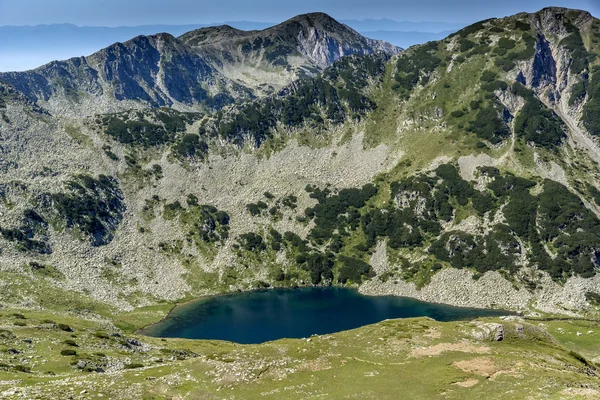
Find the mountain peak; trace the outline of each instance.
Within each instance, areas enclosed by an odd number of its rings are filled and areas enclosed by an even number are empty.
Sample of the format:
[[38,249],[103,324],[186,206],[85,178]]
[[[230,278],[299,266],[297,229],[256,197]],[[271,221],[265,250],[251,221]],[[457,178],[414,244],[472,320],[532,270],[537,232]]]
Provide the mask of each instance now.
[[270,29],[290,29],[290,27],[299,25],[308,28],[314,28],[318,30],[323,30],[332,33],[336,33],[350,31],[356,33],[354,30],[325,13],[321,12],[316,12],[312,13],[302,14],[285,21]]
[[311,13],[301,14],[294,17],[287,21],[311,21],[323,23],[336,23],[341,25],[342,24],[329,15],[323,12],[313,12]]
[[220,26],[206,27],[197,29],[186,33],[180,36],[179,39],[191,46],[200,46],[213,44],[221,41],[228,40],[251,34],[254,31],[246,31],[234,28],[229,25],[218,25]]

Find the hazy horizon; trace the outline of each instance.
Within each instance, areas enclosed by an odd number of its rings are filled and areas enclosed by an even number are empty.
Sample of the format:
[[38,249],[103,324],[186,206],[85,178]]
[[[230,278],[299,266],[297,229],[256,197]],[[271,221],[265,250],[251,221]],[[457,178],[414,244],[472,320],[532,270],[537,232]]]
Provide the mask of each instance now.
[[305,0],[301,2],[285,2],[270,0],[257,0],[250,2],[243,0],[223,0],[219,2],[191,0],[171,0],[165,9],[163,0],[105,0],[101,3],[76,0],[23,0],[18,2],[7,0],[0,0],[0,25],[31,25],[61,23],[70,23],[80,26],[105,26],[116,27],[121,26],[210,24],[216,21],[267,21],[280,22],[299,14],[318,11],[325,12],[337,19],[371,19],[388,18],[400,21],[426,21],[460,23],[515,14],[519,12],[533,12],[548,6],[557,6],[584,9],[597,16],[600,9],[600,0],[558,0],[551,2],[544,0],[491,0],[483,3],[479,0],[422,0],[417,3],[409,0],[383,0],[353,1],[349,3],[345,0]]
[[[543,0],[529,0],[526,5],[516,0],[495,0],[482,4],[477,0],[422,0],[417,4],[404,0],[373,0],[341,5],[342,0],[306,0],[301,4],[277,2],[270,0],[257,0],[250,5],[242,0],[224,0],[218,3],[187,0],[172,0],[166,10],[157,0],[132,0],[125,2],[114,0],[105,0],[102,5],[75,0],[24,0],[19,2],[0,0],[0,71],[21,71],[35,68],[52,61],[89,55],[116,42],[122,42],[139,35],[148,35],[165,32],[178,36],[188,31],[203,27],[225,24],[244,30],[265,29],[300,14],[320,11],[328,14],[368,37],[387,41],[404,48],[429,41],[442,39],[446,35],[465,26],[483,19],[512,15],[522,11],[534,12],[551,5],[583,9],[600,16],[600,0],[561,0],[553,3]],[[145,12],[139,13],[141,6]]]

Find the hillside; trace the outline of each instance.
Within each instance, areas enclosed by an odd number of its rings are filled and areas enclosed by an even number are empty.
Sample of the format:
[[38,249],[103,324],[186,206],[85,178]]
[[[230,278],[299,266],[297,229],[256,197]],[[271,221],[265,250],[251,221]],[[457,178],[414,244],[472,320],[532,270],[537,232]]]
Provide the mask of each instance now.
[[[377,367],[384,389],[390,372],[406,374],[416,365],[411,352],[445,343],[443,348],[456,349],[440,362],[423,358],[443,369],[432,389],[460,399],[462,384],[502,395],[508,386],[525,393],[519,377],[536,375],[529,383],[558,398],[600,391],[596,383],[572,386],[595,375],[594,322],[562,322],[551,318],[597,319],[600,305],[600,128],[598,102],[600,21],[583,11],[549,7],[536,13],[478,22],[444,39],[398,52],[362,38],[320,13],[301,16],[264,31],[245,32],[223,27],[195,31],[180,38],[163,35],[136,38],[83,59],[57,63],[23,75],[0,74],[0,128],[2,151],[0,166],[0,298],[6,330],[18,313],[34,320],[24,326],[39,326],[51,314],[82,327],[81,350],[92,365],[108,362],[115,372],[139,383],[131,397],[148,392],[162,397],[195,391],[187,386],[172,387],[176,375],[207,383],[204,372],[217,367],[234,375],[247,366],[241,354],[260,354],[275,364],[305,341],[286,341],[254,347],[207,342],[157,341],[144,352],[123,349],[120,340],[92,334],[99,330],[125,335],[164,316],[172,304],[205,295],[264,288],[315,285],[346,285],[372,295],[392,294],[461,306],[488,307],[521,312],[525,319],[487,321],[511,332],[504,348],[482,344],[489,339],[472,333],[482,321],[447,324],[409,321],[393,322],[395,331],[386,336],[387,322],[362,329],[377,341],[355,343],[346,332],[336,354],[317,353],[305,370],[316,372],[325,364],[347,383]],[[286,64],[289,82],[265,79],[273,87],[263,90],[230,74],[233,65],[264,72],[276,67],[277,59]],[[274,390],[281,370],[274,368],[273,375],[214,383],[222,388],[243,388],[250,397]],[[156,384],[129,376],[125,365],[141,363],[155,378],[159,372],[149,366],[159,348],[173,361]],[[23,327],[23,333],[56,344],[65,340],[54,326],[48,331]],[[385,398],[391,394],[352,386],[350,392]],[[77,372],[63,362],[56,382]],[[466,365],[460,354],[470,354],[484,370]],[[398,350],[386,360],[370,359],[391,347]],[[329,375],[315,385],[322,393],[335,378]],[[193,85],[204,78],[213,83],[204,93]],[[169,355],[182,346],[201,357],[192,362],[187,351]],[[348,362],[369,365],[347,371],[342,366]],[[90,383],[103,381],[103,375],[86,375]],[[105,348],[109,361],[91,355]],[[324,30],[311,41],[295,40]],[[410,344],[396,341],[406,330]],[[428,332],[434,326],[445,333],[440,337]],[[217,387],[202,387],[208,399]],[[34,377],[46,373],[36,362]],[[6,349],[16,346],[7,333]],[[414,395],[431,395],[414,387]],[[8,370],[16,360],[7,358]]]

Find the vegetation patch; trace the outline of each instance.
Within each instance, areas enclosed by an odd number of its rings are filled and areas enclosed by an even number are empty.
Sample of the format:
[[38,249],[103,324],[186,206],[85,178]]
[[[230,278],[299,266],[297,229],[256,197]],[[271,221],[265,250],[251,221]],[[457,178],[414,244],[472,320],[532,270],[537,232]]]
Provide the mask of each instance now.
[[542,147],[551,148],[559,146],[566,137],[564,124],[556,114],[542,104],[540,100],[535,97],[532,91],[526,88],[521,83],[517,82],[512,86],[512,92],[517,95],[525,99],[525,104],[515,119],[515,133],[526,141]]
[[395,77],[395,82],[392,88],[405,98],[409,98],[411,90],[419,84],[426,85],[429,81],[431,75],[442,62],[442,59],[438,57],[438,42],[429,42],[429,43],[419,46],[411,51],[401,54],[397,62],[396,67],[397,71]]
[[273,131],[279,122],[288,129],[296,128],[306,125],[316,129],[327,124],[340,124],[348,118],[359,119],[377,106],[362,90],[370,79],[382,79],[387,56],[379,55],[362,57],[353,56],[344,58],[342,62],[335,64],[318,77],[301,81],[287,96],[272,96],[265,99],[245,104],[228,113],[219,112],[216,117],[213,130],[220,137],[238,145],[243,144],[246,139],[250,139],[255,146],[259,146],[273,135]]
[[76,230],[91,240],[92,245],[97,246],[105,245],[112,240],[114,232],[121,222],[125,208],[123,200],[123,194],[116,179],[100,174],[97,179],[87,175],[78,175],[66,183],[67,192],[47,193],[40,197],[39,202],[46,210],[46,212],[56,218],[67,227]]
[[189,124],[200,118],[201,114],[189,113],[183,113],[170,109],[163,109],[139,111],[133,113],[128,112],[117,114],[105,115],[96,119],[96,122],[103,127],[105,133],[121,143],[126,144],[140,146],[147,148],[172,142],[177,138],[179,133],[184,132]]

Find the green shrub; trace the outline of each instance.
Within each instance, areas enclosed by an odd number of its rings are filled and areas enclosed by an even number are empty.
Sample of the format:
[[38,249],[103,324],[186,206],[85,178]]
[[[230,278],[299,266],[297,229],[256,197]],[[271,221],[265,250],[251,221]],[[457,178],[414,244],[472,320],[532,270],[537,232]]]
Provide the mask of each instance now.
[[587,301],[596,306],[600,306],[600,294],[599,294],[595,292],[586,292],[585,295]]
[[193,157],[204,158],[208,151],[208,146],[206,142],[200,139],[199,135],[193,134],[185,134],[175,148],[177,154],[182,157]]
[[481,81],[486,82],[491,82],[495,80],[497,75],[495,72],[488,70],[484,70],[480,79]]
[[104,340],[110,339],[110,337],[106,332],[102,331],[98,331],[96,332],[95,332],[94,336],[97,338]]
[[245,234],[240,235],[240,244],[243,249],[250,251],[259,251],[266,250],[266,246],[264,240],[262,236],[253,232],[243,233]]
[[367,278],[371,278],[375,276],[374,272],[369,264],[361,260],[354,258],[343,256],[339,256],[339,260],[342,264],[339,273],[338,281],[343,284],[345,284],[349,281],[356,283],[361,283],[363,279]]
[[73,330],[69,325],[60,323],[59,322],[58,327],[59,329],[63,331],[70,332],[74,331]]
[[585,98],[587,91],[587,80],[581,80],[574,85],[573,85],[570,96],[569,101],[569,105],[572,106],[579,101],[583,100]]
[[31,372],[31,368],[29,366],[19,365],[14,365],[13,368],[15,371],[25,373],[29,373]]
[[282,204],[286,207],[290,208],[291,209],[296,209],[297,205],[297,197],[294,195],[288,195],[282,199]]
[[61,350],[60,354],[63,356],[74,356],[78,353],[74,350],[70,349],[63,349],[65,350]]
[[129,364],[125,364],[124,367],[126,369],[134,369],[143,368],[144,366],[144,364],[140,363],[127,363]]
[[476,44],[473,42],[467,39],[462,39],[459,43],[459,48],[460,52],[465,52],[473,48]]
[[486,23],[492,20],[489,19],[487,20],[483,20],[468,26],[451,35],[450,36],[450,37],[457,36],[464,38],[481,30],[484,29]]
[[260,201],[256,203],[250,203],[245,206],[247,210],[252,216],[256,216],[260,215],[263,211],[268,209],[268,205],[262,201]]

